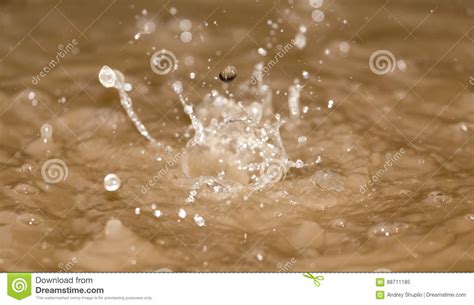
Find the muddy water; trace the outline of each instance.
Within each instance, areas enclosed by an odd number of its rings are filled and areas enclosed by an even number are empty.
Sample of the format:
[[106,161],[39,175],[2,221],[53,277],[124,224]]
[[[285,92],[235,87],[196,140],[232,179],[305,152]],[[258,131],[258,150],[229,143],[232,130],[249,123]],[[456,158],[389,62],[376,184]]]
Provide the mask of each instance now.
[[[386,2],[375,1],[326,1],[317,9],[307,1],[257,1],[172,1],[85,1],[3,1],[0,5],[0,269],[6,271],[297,271],[310,270],[345,271],[371,271],[379,269],[398,271],[474,271],[474,144],[472,139],[474,127],[473,1],[425,1]],[[198,108],[211,90],[223,90],[218,74],[228,65],[236,66],[238,76],[226,89],[239,97],[239,85],[251,76],[254,65],[262,60],[268,68],[264,78],[273,93],[272,108],[288,122],[281,129],[288,157],[314,165],[289,170],[285,179],[256,192],[215,193],[198,194],[193,204],[185,203],[194,180],[183,173],[183,164],[200,174],[226,165],[204,153],[188,154],[183,150],[193,133],[190,122],[169,84],[180,79],[186,96]],[[162,146],[152,145],[140,135],[122,107],[116,91],[102,87],[96,75],[104,64],[122,71],[133,88],[130,93],[137,114]],[[161,48],[173,52],[179,61],[177,70],[160,76],[150,69],[150,55]],[[300,94],[300,116],[292,119],[288,107],[288,89],[297,77],[303,87]],[[379,50],[387,50],[394,57],[387,69],[370,65],[370,56]],[[111,172],[121,179],[121,188],[114,192],[105,191],[102,179]],[[301,25],[307,26],[283,56],[280,49],[297,37]],[[57,171],[44,169],[54,160]],[[144,20],[154,22],[143,31]],[[276,57],[279,63],[268,65]]]

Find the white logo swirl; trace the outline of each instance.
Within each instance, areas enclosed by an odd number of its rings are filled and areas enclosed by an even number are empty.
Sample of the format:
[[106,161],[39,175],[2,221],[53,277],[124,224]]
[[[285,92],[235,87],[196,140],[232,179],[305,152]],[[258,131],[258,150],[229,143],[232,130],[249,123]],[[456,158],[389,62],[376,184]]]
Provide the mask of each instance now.
[[371,54],[369,61],[370,70],[374,73],[378,75],[383,75],[394,71],[396,64],[396,60],[394,56],[390,51],[386,50],[377,50]]
[[41,170],[41,174],[44,181],[51,184],[55,184],[66,180],[68,176],[68,168],[64,161],[60,159],[50,159],[45,162],[42,166]]
[[178,61],[176,57],[172,52],[168,50],[163,49],[156,52],[151,56],[150,63],[151,68],[155,73],[160,75],[164,75],[177,70],[178,66]]
[[14,280],[13,280],[11,285],[12,289],[15,293],[20,293],[27,290],[28,286],[26,281],[22,278],[18,278]]

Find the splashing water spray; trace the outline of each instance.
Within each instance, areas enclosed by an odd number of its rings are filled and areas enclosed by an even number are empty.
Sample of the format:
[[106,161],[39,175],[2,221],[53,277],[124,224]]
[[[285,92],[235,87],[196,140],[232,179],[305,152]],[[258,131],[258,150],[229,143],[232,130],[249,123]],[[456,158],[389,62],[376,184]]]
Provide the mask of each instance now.
[[[183,173],[194,181],[186,203],[193,203],[199,192],[208,194],[219,195],[223,198],[242,190],[258,191],[284,179],[290,168],[301,168],[315,163],[305,164],[302,160],[292,161],[288,158],[280,133],[280,128],[285,123],[279,114],[273,115],[271,102],[272,94],[269,86],[263,83],[263,63],[257,63],[251,79],[239,86],[239,96],[250,96],[238,102],[230,94],[222,95],[216,90],[212,90],[196,108],[183,94],[183,84],[176,80],[171,87],[176,94],[190,120],[194,135],[188,142],[181,163]],[[153,143],[162,146],[156,139],[152,137],[133,109],[131,99],[127,93],[128,87],[121,72],[104,65],[99,74],[99,79],[104,87],[118,89],[121,102],[127,113],[141,135]],[[299,94],[300,86],[291,88],[290,112],[294,117],[299,103]],[[236,76],[236,69],[228,66],[221,74],[225,82],[232,81]],[[191,162],[195,160],[205,160],[206,166],[202,168],[202,162]]]

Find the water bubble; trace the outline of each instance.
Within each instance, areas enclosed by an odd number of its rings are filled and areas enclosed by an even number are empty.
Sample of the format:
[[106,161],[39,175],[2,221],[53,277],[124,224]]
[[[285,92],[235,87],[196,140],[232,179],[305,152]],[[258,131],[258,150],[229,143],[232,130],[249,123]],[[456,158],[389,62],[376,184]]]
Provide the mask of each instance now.
[[257,260],[259,261],[263,261],[264,258],[262,254],[261,255],[260,253],[256,255]]
[[45,220],[42,216],[36,214],[30,213],[26,213],[22,214],[17,217],[17,221],[22,224],[29,226],[38,226],[42,224]]
[[318,8],[322,6],[323,2],[323,0],[309,0],[309,4],[314,8]]
[[196,73],[192,72],[190,74],[190,79],[193,79],[194,80],[196,76]]
[[307,137],[303,136],[300,136],[298,139],[298,143],[301,144],[306,144],[307,140]]
[[237,76],[237,69],[233,66],[227,66],[219,75],[220,80],[224,82],[230,82],[236,78]]
[[320,10],[317,9],[312,12],[312,19],[316,22],[320,22],[324,20],[325,16],[324,12]]
[[117,238],[121,236],[121,234],[120,234],[124,228],[122,222],[118,219],[113,218],[113,219],[108,220],[105,226],[104,232],[107,237],[115,237]]
[[113,87],[116,85],[117,81],[117,76],[116,74],[111,68],[107,66],[103,66],[99,73],[99,79],[102,85],[107,88]]
[[339,48],[340,52],[345,53],[349,52],[350,48],[350,46],[348,42],[344,41],[339,43]]
[[333,191],[340,192],[344,190],[344,182],[342,176],[329,170],[318,170],[311,178],[312,182],[316,184],[323,189],[330,191]]
[[427,200],[438,204],[447,204],[451,202],[452,201],[452,197],[449,195],[442,193],[444,192],[438,191],[434,191],[430,193]]
[[180,36],[181,41],[187,43],[191,41],[192,39],[192,33],[187,31],[186,32],[182,32]]
[[187,213],[184,209],[180,208],[178,212],[179,219],[180,218],[182,219],[186,218],[187,214]]
[[172,88],[175,93],[179,95],[180,94],[183,92],[183,86],[181,81],[176,81],[172,84]]
[[298,159],[295,163],[296,168],[302,168],[304,167],[304,163],[303,161]]
[[393,235],[398,234],[405,230],[409,227],[408,225],[404,223],[394,222],[384,222],[376,224],[369,229],[368,234],[369,238],[375,236],[380,236],[389,237]]
[[258,48],[257,53],[258,51],[258,54],[262,56],[266,56],[267,55],[267,51],[263,48]]
[[170,10],[170,14],[174,16],[175,15],[177,14],[177,9],[175,7],[171,7]]
[[114,192],[118,190],[121,186],[121,181],[119,177],[115,174],[109,174],[104,177],[104,179],[103,183],[105,189],[110,192]]
[[309,79],[310,75],[308,71],[304,71],[303,70],[302,75],[304,79]]
[[200,227],[204,226],[205,224],[205,219],[201,216],[197,214],[195,215],[194,216],[194,220],[197,226]]
[[50,124],[46,123],[44,124],[43,124],[40,130],[41,138],[42,138],[44,143],[46,143],[51,140],[52,140],[53,131],[53,127]]
[[179,26],[182,31],[189,31],[191,29],[192,25],[191,21],[188,19],[184,19],[180,21]]
[[155,210],[154,213],[153,213],[156,218],[157,218],[161,217],[162,213],[160,210]]
[[398,60],[396,64],[398,69],[403,72],[406,71],[407,67],[407,66],[404,60],[400,59],[401,60]]
[[142,210],[138,207],[136,208],[135,209],[135,213],[136,215],[140,215],[141,211]]
[[297,48],[301,50],[301,49],[305,48],[307,42],[306,41],[306,37],[304,33],[300,32],[298,32],[295,36],[294,40],[294,44]]
[[332,99],[328,101],[327,107],[330,109],[334,106],[334,102]]

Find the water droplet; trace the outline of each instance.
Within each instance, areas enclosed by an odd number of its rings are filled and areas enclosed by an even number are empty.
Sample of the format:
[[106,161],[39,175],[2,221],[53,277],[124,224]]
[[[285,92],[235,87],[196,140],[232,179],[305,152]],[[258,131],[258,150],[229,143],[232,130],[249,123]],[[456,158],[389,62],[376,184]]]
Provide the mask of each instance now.
[[350,49],[350,46],[348,42],[344,41],[339,43],[339,48],[340,52],[344,53],[348,53]]
[[256,255],[257,260],[259,261],[263,261],[264,258],[262,254],[261,255],[260,253]]
[[115,72],[109,67],[107,66],[103,66],[99,73],[99,79],[102,85],[107,88],[114,87],[116,84],[117,80],[117,76]]
[[46,143],[51,140],[52,140],[53,131],[53,127],[50,124],[46,123],[44,124],[43,124],[40,130],[41,137],[44,143]]
[[314,8],[318,8],[322,6],[323,2],[323,0],[309,0],[309,4]]
[[187,43],[191,41],[192,39],[192,34],[193,33],[185,31],[187,32],[182,32],[180,36],[181,41]]
[[236,78],[237,76],[237,69],[233,66],[227,66],[219,75],[220,80],[224,82],[230,82]]
[[312,12],[312,19],[316,22],[320,22],[324,20],[325,16],[323,11],[317,9]]
[[258,54],[262,56],[266,56],[267,55],[267,51],[263,48],[258,48]]
[[182,219],[186,218],[187,214],[187,213],[184,209],[180,208],[178,212],[178,216]]
[[194,216],[194,220],[197,226],[200,227],[204,226],[205,224],[205,219],[201,216],[197,214]]
[[190,75],[190,79],[193,79],[194,80],[196,76],[197,75],[193,72],[191,72]]
[[177,81],[172,84],[172,88],[175,93],[179,95],[180,94],[183,92],[183,86],[181,82],[179,81]]
[[308,71],[304,71],[303,70],[302,75],[304,79],[309,79],[310,75]]
[[332,99],[328,101],[327,107],[330,109],[334,106],[334,102]]
[[295,36],[294,40],[294,44],[297,48],[301,50],[301,49],[305,48],[307,42],[306,41],[306,37],[304,33],[300,32],[298,32]]
[[298,139],[298,143],[301,144],[306,144],[307,140],[307,137],[303,136],[300,136]]
[[155,210],[154,213],[153,213],[156,218],[157,218],[161,217],[162,213],[160,210]]
[[179,26],[182,31],[190,31],[191,27],[192,27],[192,23],[191,21],[187,19],[184,19],[180,21]]
[[109,174],[104,177],[104,179],[103,183],[105,189],[110,192],[114,192],[118,190],[121,186],[121,181],[119,177],[117,175],[113,174]]

